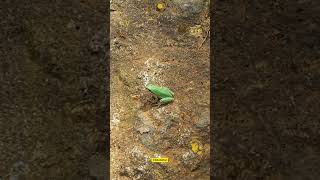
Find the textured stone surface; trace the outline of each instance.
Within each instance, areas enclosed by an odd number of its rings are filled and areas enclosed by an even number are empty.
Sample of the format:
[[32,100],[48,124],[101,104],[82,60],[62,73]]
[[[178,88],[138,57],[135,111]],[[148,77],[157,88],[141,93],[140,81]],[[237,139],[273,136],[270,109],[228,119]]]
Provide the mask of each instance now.
[[[137,179],[183,179],[187,178],[194,179],[209,179],[209,111],[209,37],[205,38],[209,29],[208,1],[164,1],[167,7],[162,11],[157,11],[156,7],[157,1],[147,1],[113,0],[111,6],[114,10],[111,14],[111,115],[112,119],[111,134],[111,178],[116,180]],[[159,107],[155,104],[159,101],[144,87],[148,82],[171,88],[175,94],[175,99],[173,103]],[[199,139],[204,152],[198,154],[192,151],[190,141],[195,137]],[[151,162],[149,158],[168,157],[169,163],[160,164]]]

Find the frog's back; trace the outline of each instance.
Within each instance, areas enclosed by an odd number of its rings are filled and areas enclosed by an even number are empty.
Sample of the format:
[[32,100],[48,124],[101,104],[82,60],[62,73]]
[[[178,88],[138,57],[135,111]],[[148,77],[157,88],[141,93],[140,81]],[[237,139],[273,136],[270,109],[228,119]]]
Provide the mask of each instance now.
[[150,84],[146,86],[147,88],[161,98],[169,97],[173,96],[173,92],[169,89],[165,87],[155,86],[157,85],[155,85]]
[[171,94],[171,92],[168,88],[162,87],[160,87],[154,90],[154,91],[158,96],[162,98],[170,97],[174,94]]

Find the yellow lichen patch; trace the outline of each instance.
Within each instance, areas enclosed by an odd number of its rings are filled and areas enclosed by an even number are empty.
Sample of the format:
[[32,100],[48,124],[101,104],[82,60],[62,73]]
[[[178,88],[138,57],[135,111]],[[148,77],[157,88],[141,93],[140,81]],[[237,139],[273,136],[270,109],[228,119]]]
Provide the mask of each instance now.
[[166,4],[163,2],[159,2],[158,4],[157,2],[156,9],[159,11],[164,11],[166,7]]
[[194,139],[190,141],[191,149],[193,152],[199,155],[202,155],[203,153],[203,147],[202,143],[198,140],[196,139]]
[[201,25],[195,25],[197,26],[190,27],[189,30],[190,35],[197,37],[202,37],[204,33],[204,31]]

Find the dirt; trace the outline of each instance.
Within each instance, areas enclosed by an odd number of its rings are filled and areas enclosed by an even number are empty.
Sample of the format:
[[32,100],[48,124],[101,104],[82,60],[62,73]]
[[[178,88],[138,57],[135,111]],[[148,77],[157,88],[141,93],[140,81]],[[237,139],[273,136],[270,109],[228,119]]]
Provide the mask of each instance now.
[[35,180],[52,179],[56,180],[107,179],[108,160],[106,154],[106,134],[108,126],[106,119],[108,99],[106,90],[108,83],[105,75],[107,71],[108,27],[107,2],[103,0],[87,1],[66,1],[62,0],[52,1],[20,1],[16,0],[8,1],[0,1],[1,30],[0,37],[0,140],[0,179],[21,180]]
[[[113,0],[111,4],[111,65],[111,114],[111,179],[117,180],[136,179],[209,179],[210,167],[209,116],[209,91],[210,83],[209,42],[210,38],[209,31],[209,8],[208,1],[191,0],[185,1],[176,0],[170,1],[163,1],[143,0],[139,1],[121,0]],[[157,106],[157,100],[145,87],[148,83],[168,87],[175,93],[173,102],[167,105]],[[150,158],[163,157],[169,158],[169,163],[153,163]],[[157,9],[157,3],[165,3],[165,8]]]
[[319,120],[320,104],[320,68],[319,57],[320,39],[319,35],[320,21],[319,1],[306,0],[296,1],[259,1],[215,1],[214,7],[213,26],[213,55],[214,59],[212,65],[213,88],[212,119],[212,144],[213,150],[212,173],[213,179],[257,179],[280,180],[284,179],[297,180],[312,180],[319,179],[320,174],[319,167],[320,157],[319,130],[320,124]]

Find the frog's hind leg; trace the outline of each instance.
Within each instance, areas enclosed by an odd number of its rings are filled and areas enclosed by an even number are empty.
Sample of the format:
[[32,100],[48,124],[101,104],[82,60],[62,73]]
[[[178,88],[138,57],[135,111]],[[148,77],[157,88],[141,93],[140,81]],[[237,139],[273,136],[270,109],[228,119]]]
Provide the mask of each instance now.
[[170,89],[169,92],[170,92],[173,97],[174,95],[174,94]]
[[161,104],[166,104],[171,102],[175,99],[171,97],[166,97],[168,98],[162,98],[160,101]]
[[173,96],[174,96],[174,92],[172,92],[169,88],[165,87],[163,87],[163,90],[167,91]]
[[160,100],[157,105],[158,107],[159,109],[159,107],[169,103],[173,101],[174,99],[175,98],[168,97],[166,98],[164,98],[160,99]]

